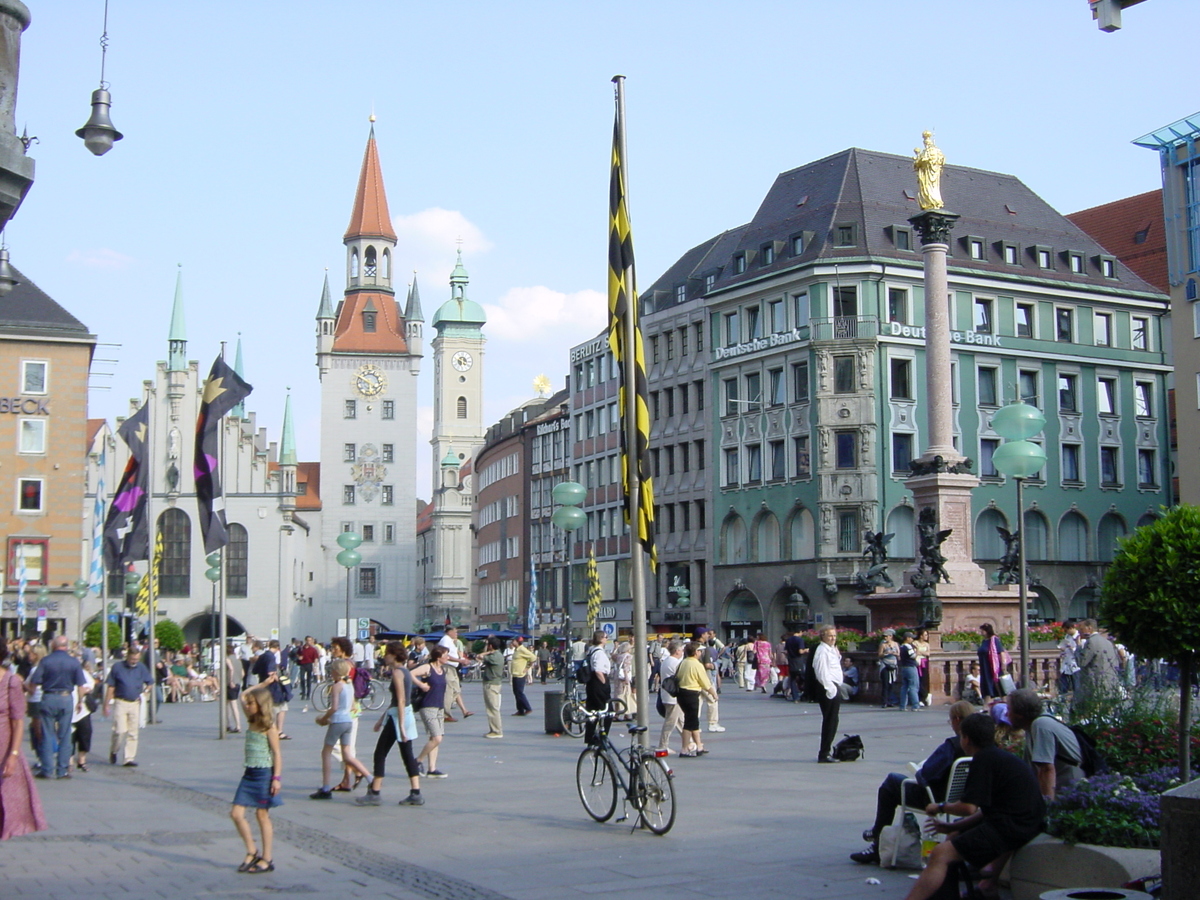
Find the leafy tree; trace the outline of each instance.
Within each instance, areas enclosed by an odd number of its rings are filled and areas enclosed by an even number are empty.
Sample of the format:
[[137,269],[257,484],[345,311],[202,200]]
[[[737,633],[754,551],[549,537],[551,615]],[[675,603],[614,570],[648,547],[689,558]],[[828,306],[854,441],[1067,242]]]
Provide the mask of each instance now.
[[1183,505],[1167,510],[1162,517],[1142,527],[1123,540],[1106,575],[1100,613],[1105,622],[1133,652],[1148,659],[1164,659],[1177,663],[1180,669],[1179,739],[1178,752],[1180,773],[1184,781],[1190,780],[1191,695],[1200,641],[1200,608],[1195,601],[1200,594],[1200,507]]
[[[90,647],[102,647],[102,634],[100,628],[100,621],[96,619],[89,623],[84,629],[83,640],[84,645]],[[108,622],[108,643],[109,649],[119,647],[123,640],[121,629],[117,623]]]
[[183,632],[177,623],[169,619],[163,619],[156,622],[155,629],[155,635],[161,647],[166,650],[177,651],[181,650],[184,644]]

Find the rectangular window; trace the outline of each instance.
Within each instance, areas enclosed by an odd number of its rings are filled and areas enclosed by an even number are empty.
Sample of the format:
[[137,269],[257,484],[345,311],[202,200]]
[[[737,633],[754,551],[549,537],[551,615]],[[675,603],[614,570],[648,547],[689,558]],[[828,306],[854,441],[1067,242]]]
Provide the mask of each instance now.
[[860,538],[859,515],[858,510],[841,510],[838,514],[838,551],[845,553],[857,553],[860,549],[859,542]]
[[689,387],[686,383],[679,387],[678,391],[680,403],[680,411],[682,415],[688,415],[690,403],[689,396]]
[[[1131,318],[1131,336],[1132,348],[1136,350],[1149,350],[1149,319],[1144,317],[1139,317],[1135,316]],[[1200,307],[1200,304],[1196,304],[1193,308]]]
[[762,337],[761,308],[758,306],[751,306],[745,310],[747,326],[747,340],[755,340]]
[[681,531],[686,534],[691,531],[691,504],[687,502],[679,503],[681,522]]
[[361,534],[363,543],[373,543],[375,540],[375,525],[365,524],[361,526]]
[[752,444],[747,446],[747,479],[748,483],[760,483],[762,479],[762,448],[760,444]]
[[1062,342],[1073,342],[1073,329],[1074,323],[1073,310],[1066,308],[1056,308],[1055,312],[1056,332],[1056,340]]
[[1038,377],[1038,372],[1031,370],[1020,370],[1018,374],[1020,399],[1024,402],[1039,408],[1041,407],[1039,394]]
[[675,299],[676,303],[683,303],[686,299],[686,285],[680,284],[675,287]]
[[374,566],[363,566],[361,564],[358,568],[358,596],[375,597],[379,595],[378,571],[378,567]]
[[695,443],[695,455],[698,470],[704,470],[706,467],[706,458],[704,450],[704,440],[697,440]]
[[736,415],[739,411],[740,406],[739,399],[738,380],[735,378],[724,379],[725,409],[725,416]]
[[1018,265],[1018,249],[1015,245],[1005,244],[1003,250],[1003,254],[1005,263],[1011,265]]
[[892,472],[903,473],[910,471],[913,452],[913,435],[908,433],[892,433]]
[[1034,305],[1026,303],[1017,303],[1015,311],[1016,313],[1016,336],[1034,338]]
[[1103,276],[1107,278],[1115,278],[1115,260],[1111,259],[1103,259],[1101,262],[1101,268]]
[[[660,350],[660,340],[658,336],[653,336],[650,338],[651,352],[651,360],[652,364],[657,364],[660,360],[659,356]],[[590,360],[588,365],[590,369]]]
[[777,334],[787,331],[786,320],[786,313],[784,301],[782,299],[770,301],[768,305],[771,332]]
[[835,288],[834,295],[834,316],[844,318],[858,316],[857,299],[857,289],[853,286],[844,286]]
[[775,258],[773,244],[764,244],[760,249],[760,255],[759,264],[762,268],[773,263]]
[[745,405],[748,411],[760,409],[763,399],[761,389],[761,376],[759,372],[745,374],[746,399],[747,403]]
[[770,477],[772,481],[783,481],[786,477],[786,464],[785,443],[781,440],[771,441],[769,445],[770,459]]
[[1082,274],[1084,271],[1084,266],[1083,255],[1073,253],[1069,255],[1069,261],[1070,271],[1075,274]]
[[388,506],[394,505],[394,487],[391,485],[381,485],[381,505]]
[[705,292],[711,292],[715,286],[716,275],[711,273],[705,275],[704,280]]
[[740,340],[740,329],[737,311],[725,314],[724,318],[725,336],[725,345],[728,347],[735,346]]
[[384,463],[394,463],[394,444],[390,443],[384,443],[382,446],[382,450],[381,461]]
[[[585,433],[588,438],[595,437],[595,410],[589,410],[585,412]],[[658,392],[654,392],[651,396],[651,405],[655,419],[660,418],[659,400],[659,396]]]
[[343,462],[347,462],[352,463],[356,461],[356,445],[353,443],[345,443],[343,450]]
[[855,388],[854,370],[855,358],[851,356],[836,356],[834,360],[834,393],[853,393]]
[[802,235],[793,235],[790,239],[790,252],[792,256],[798,256],[802,254],[804,250],[804,239]]
[[890,363],[891,373],[891,391],[890,395],[892,399],[912,399],[911,370],[912,364],[910,360],[904,359],[892,359]]
[[1135,411],[1135,416],[1148,418],[1153,416],[1153,384],[1146,382],[1135,382],[1134,389]]
[[733,258],[733,268],[734,274],[743,274],[746,270],[746,258],[745,253],[736,253]]
[[1107,313],[1096,313],[1094,317],[1094,338],[1096,346],[1112,346],[1112,315]]
[[48,363],[44,361],[22,360],[21,393],[30,394],[45,394],[47,390]]
[[666,416],[672,419],[675,415],[675,392],[673,388],[668,388],[664,391],[666,402]]
[[46,428],[47,424],[45,419],[23,419],[19,423],[19,437],[18,452],[24,454],[44,454],[46,450]]
[[974,303],[974,329],[976,333],[991,334],[993,330],[993,300],[989,298],[982,298],[976,297]]
[[1052,259],[1051,252],[1046,249],[1037,249],[1036,254],[1038,266],[1043,269],[1052,269]]
[[693,325],[694,331],[694,342],[697,352],[703,350],[703,323],[697,323]]
[[856,468],[858,463],[857,446],[857,433],[850,431],[840,431],[835,433],[835,466],[840,469],[849,469]]
[[395,539],[395,525],[388,523],[383,526],[383,543],[394,543]]
[[805,403],[809,402],[809,391],[808,362],[801,362],[792,364],[792,374],[793,402],[798,403]]
[[[26,585],[48,585],[47,561],[48,539],[9,538],[7,546],[7,580],[9,587],[17,589],[20,582],[18,571],[23,563]],[[110,579],[110,596],[121,596],[124,590],[123,573],[118,572],[117,584],[113,585]],[[26,602],[28,606],[34,606],[32,596],[26,593]]]
[[393,420],[395,417],[395,401],[386,399],[382,401],[382,407],[381,416],[383,420]]
[[43,510],[43,479],[37,478],[23,478],[18,480],[18,510],[22,512],[39,512]]
[[1078,412],[1077,388],[1078,376],[1074,374],[1058,374],[1059,410],[1065,412]]
[[969,239],[969,254],[971,259],[980,260],[984,260],[984,242],[980,239]]
[[811,308],[808,293],[800,293],[793,296],[794,327],[798,329],[808,327],[810,323],[811,313]]
[[906,228],[894,228],[894,244],[898,250],[908,251],[912,249],[911,232]]
[[678,445],[680,460],[681,471],[685,473],[690,471],[690,464],[691,456],[689,443],[685,442]]
[[344,400],[344,419],[356,419],[357,415],[357,405],[356,400],[352,399]]
[[1100,415],[1115,415],[1117,411],[1116,400],[1116,378],[1099,378],[1098,383],[1097,402]]
[[903,324],[908,324],[908,290],[900,288],[888,288],[888,321]]
[[796,478],[807,478],[811,477],[811,466],[809,446],[809,440],[807,436],[793,438],[793,450]]
[[678,329],[678,332],[681,356],[687,357],[689,353],[688,330],[686,326]]
[[851,247],[856,245],[855,228],[854,224],[835,225],[836,246],[841,247]]
[[668,361],[673,360],[675,356],[674,333],[669,331],[664,334],[666,358]]
[[783,369],[773,369],[769,371],[769,376],[770,394],[769,401],[771,405],[781,405],[786,403],[786,383],[783,377]]
[[1114,486],[1119,485],[1119,450],[1115,447],[1102,446],[1100,450],[1101,476],[1102,483],[1107,486]]
[[668,446],[663,449],[667,463],[667,475],[674,475],[676,470],[675,463],[675,446]]
[[1152,487],[1157,485],[1155,458],[1155,451],[1150,449],[1139,449],[1137,453],[1138,459],[1138,481],[1140,487]]
[[731,486],[737,485],[739,476],[739,457],[737,448],[732,448],[724,450],[724,485]]
[[1062,478],[1064,482],[1077,483],[1081,481],[1080,474],[1080,446],[1073,444],[1063,444],[1061,448],[1062,472]]
[[343,486],[343,505],[355,505],[356,491],[356,486],[352,484]]
[[983,406],[998,406],[998,373],[996,368],[980,366],[978,370],[978,405]]
[[1000,441],[995,439],[984,438],[980,440],[980,476],[986,478],[998,478],[999,474],[995,467],[993,459],[995,451],[1000,447]]

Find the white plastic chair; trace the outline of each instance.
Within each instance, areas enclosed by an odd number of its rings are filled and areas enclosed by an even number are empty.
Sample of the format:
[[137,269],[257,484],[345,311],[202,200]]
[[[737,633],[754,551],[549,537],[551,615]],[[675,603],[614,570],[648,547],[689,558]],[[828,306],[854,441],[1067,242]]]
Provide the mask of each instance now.
[[[927,784],[924,788],[930,804],[942,802],[949,803],[958,801],[961,797],[966,785],[970,764],[970,757],[962,757],[952,763],[946,789],[946,795],[940,800],[934,796],[932,789]],[[912,812],[919,816],[924,814],[924,807],[917,808],[908,806],[906,802],[907,798],[908,785],[920,786],[915,777],[905,779],[901,786],[901,813]],[[910,762],[909,765],[915,775],[921,766]]]

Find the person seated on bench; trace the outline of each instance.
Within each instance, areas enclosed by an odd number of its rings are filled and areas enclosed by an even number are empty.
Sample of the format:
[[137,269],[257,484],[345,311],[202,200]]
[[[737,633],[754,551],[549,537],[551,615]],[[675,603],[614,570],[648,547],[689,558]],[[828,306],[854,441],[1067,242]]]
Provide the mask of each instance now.
[[1008,696],[1008,715],[1014,727],[1026,730],[1024,756],[1035,772],[1043,796],[1048,802],[1053,800],[1057,792],[1086,777],[1081,767],[1082,753],[1078,739],[1068,726],[1049,715],[1044,715],[1043,700],[1032,689],[1018,689]]
[[[980,713],[969,716],[962,722],[960,736],[962,748],[972,761],[961,800],[951,803],[929,804],[924,811],[931,817],[946,813],[965,817],[951,823],[933,818],[926,826],[927,832],[946,834],[950,837],[934,848],[924,868],[905,900],[928,900],[942,885],[952,864],[964,861],[980,869],[989,865],[996,874],[1002,869],[1001,860],[1022,847],[1042,830],[1046,808],[1037,780],[1027,763],[995,745],[995,724],[989,715]],[[997,896],[995,883],[990,878],[979,883],[979,890],[986,897]]]
[[[929,799],[925,787],[931,788],[936,797],[944,796],[953,762],[965,755],[960,745],[959,736],[962,721],[977,711],[976,707],[963,699],[950,706],[949,723],[954,733],[929,755],[914,776],[897,773],[890,773],[878,788],[876,817],[873,826],[863,832],[863,839],[870,843],[866,849],[850,854],[851,860],[863,864],[879,864],[878,839],[881,829],[893,823],[895,811],[902,803],[915,808],[923,808]],[[903,786],[908,777],[914,777],[916,783]],[[902,799],[902,790],[908,793]]]

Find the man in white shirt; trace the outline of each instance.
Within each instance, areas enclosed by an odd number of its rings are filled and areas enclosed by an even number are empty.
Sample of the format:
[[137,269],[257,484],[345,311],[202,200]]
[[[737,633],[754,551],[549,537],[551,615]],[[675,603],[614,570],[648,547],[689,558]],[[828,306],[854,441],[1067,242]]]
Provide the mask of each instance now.
[[243,692],[247,688],[250,671],[250,666],[254,656],[254,648],[255,638],[251,635],[247,634],[245,639],[241,645],[237,648],[236,654],[242,666],[242,688]]
[[[658,743],[657,750],[668,750],[669,741],[674,731],[678,730],[682,732],[683,713],[679,707],[676,698],[660,688],[660,696],[666,712]],[[683,656],[683,643],[679,641],[671,641],[665,649],[665,655],[660,658],[660,685],[666,678],[675,675]]]
[[573,672],[577,672],[583,660],[587,647],[582,638],[578,638],[570,644],[570,654],[571,664]]
[[840,653],[836,648],[837,627],[830,625],[822,629],[819,644],[813,656],[813,671],[817,684],[818,700],[822,714],[822,725],[818,763],[836,763],[840,761],[831,755],[831,748],[838,729],[842,687],[844,679]]
[[439,640],[438,645],[446,649],[446,655],[442,661],[446,676],[446,688],[444,705],[445,713],[444,721],[454,722],[459,721],[451,715],[452,708],[456,702],[465,718],[474,714],[465,708],[462,696],[459,669],[466,661],[461,652],[457,627],[450,626]]
[[1078,631],[1073,620],[1068,620],[1064,625],[1065,635],[1058,645],[1060,656],[1060,673],[1057,686],[1060,696],[1074,693],[1079,669],[1077,654],[1079,647]]
[[[612,662],[605,648],[606,634],[601,630],[595,630],[591,642],[586,648],[586,654],[581,656],[580,663],[586,658],[591,668],[592,674],[586,685],[585,708],[590,711],[600,711],[608,709],[611,696],[610,676],[612,672]],[[589,720],[585,727],[585,738],[588,745],[593,742],[597,724],[597,720]],[[606,732],[609,722],[599,723]]]

